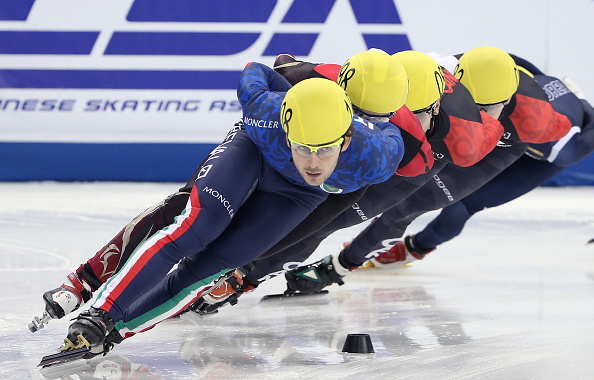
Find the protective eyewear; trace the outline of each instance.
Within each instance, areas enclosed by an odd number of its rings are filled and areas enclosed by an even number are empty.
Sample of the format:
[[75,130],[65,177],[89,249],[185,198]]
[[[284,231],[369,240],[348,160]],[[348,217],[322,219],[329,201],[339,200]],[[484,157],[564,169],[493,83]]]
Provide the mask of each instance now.
[[301,156],[305,157],[309,157],[312,153],[316,153],[320,159],[329,157],[333,155],[338,152],[341,146],[344,141],[344,137],[340,137],[337,141],[328,144],[317,146],[311,146],[302,144],[295,141],[290,138],[287,138],[291,144],[291,149],[293,150]]
[[395,115],[397,111],[392,112],[387,114],[371,114],[353,105],[353,110],[356,115],[365,119],[371,122],[387,122]]
[[489,114],[495,113],[501,111],[507,103],[507,100],[503,102],[486,105],[481,104],[477,104],[479,111],[484,111]]
[[419,120],[419,121],[423,121],[430,117],[434,115],[436,107],[437,107],[437,101],[430,106],[421,110],[413,111],[413,114],[415,114]]

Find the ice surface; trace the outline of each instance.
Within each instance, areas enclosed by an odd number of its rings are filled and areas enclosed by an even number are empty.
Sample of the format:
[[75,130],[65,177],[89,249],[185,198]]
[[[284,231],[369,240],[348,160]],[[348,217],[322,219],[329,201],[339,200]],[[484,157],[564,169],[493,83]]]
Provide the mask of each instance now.
[[[36,368],[41,357],[54,352],[64,338],[70,320],[51,321],[41,332],[30,333],[26,325],[43,310],[42,293],[61,284],[67,274],[88,258],[136,214],[178,188],[182,184],[94,183],[42,183],[0,183],[0,379],[54,378],[75,379],[125,379],[132,370],[139,379],[302,379],[306,378],[325,379],[592,379],[594,372],[594,245],[585,245],[594,235],[594,189],[590,187],[572,188],[540,188],[512,203],[475,215],[460,237],[442,246],[424,260],[407,269],[358,271],[347,276],[345,286],[332,285],[329,295],[259,302],[263,295],[282,292],[286,286],[280,277],[267,282],[254,292],[244,295],[236,306],[224,308],[216,315],[195,320],[173,319],[124,342],[105,357],[41,371]],[[376,354],[342,354],[341,348],[348,333],[369,333]],[[331,235],[309,261],[333,252],[337,244],[351,238],[363,225]],[[416,233],[434,213],[420,217],[409,230]]]

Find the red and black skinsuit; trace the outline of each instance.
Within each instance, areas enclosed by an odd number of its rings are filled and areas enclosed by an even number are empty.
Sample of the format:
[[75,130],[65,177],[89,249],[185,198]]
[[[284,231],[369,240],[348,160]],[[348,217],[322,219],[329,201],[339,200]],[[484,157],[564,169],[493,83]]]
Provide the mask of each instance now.
[[[525,153],[528,143],[541,143],[558,140],[570,130],[572,125],[566,116],[555,112],[547,96],[538,83],[524,72],[520,72],[520,84],[509,104],[505,106],[499,120],[506,130],[499,145],[483,159],[477,163],[468,167],[447,164],[433,179],[417,190],[408,198],[385,212],[357,236],[339,255],[339,260],[348,268],[362,265],[367,260],[389,249],[404,233],[409,224],[415,219],[426,212],[446,207],[462,199],[484,185],[512,164]],[[374,200],[370,198],[367,204],[374,204]]]

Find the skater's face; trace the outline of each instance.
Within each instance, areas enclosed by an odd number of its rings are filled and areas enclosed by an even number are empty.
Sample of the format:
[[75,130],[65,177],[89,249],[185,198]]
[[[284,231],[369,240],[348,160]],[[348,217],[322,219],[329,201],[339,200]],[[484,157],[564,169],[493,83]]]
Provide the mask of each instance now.
[[510,102],[511,98],[510,98],[505,101],[500,103],[499,103],[487,105],[481,105],[477,104],[479,111],[486,112],[487,114],[495,119],[499,119],[502,113],[504,107]]
[[421,124],[424,132],[426,132],[430,129],[431,125],[431,121],[433,117],[439,114],[440,106],[440,98],[435,103],[428,107],[424,109],[413,112]]
[[319,146],[308,146],[292,141],[287,140],[291,150],[294,164],[306,183],[313,186],[319,186],[330,176],[336,167],[340,152],[346,150],[351,141],[351,137],[345,136],[333,142]]

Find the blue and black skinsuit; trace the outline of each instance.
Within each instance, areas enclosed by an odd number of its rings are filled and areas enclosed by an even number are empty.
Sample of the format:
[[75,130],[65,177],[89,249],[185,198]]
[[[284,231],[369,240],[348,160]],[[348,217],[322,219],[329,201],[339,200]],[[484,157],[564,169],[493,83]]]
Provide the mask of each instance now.
[[475,192],[523,156],[529,143],[543,143],[557,140],[568,133],[572,126],[571,121],[566,116],[556,112],[551,104],[547,95],[538,82],[520,70],[520,84],[509,104],[505,106],[499,120],[506,129],[500,144],[482,160],[476,164],[466,168],[448,164],[429,182],[400,204],[384,213],[376,219],[351,242],[340,254],[340,260],[349,266],[359,266],[369,259],[391,248],[404,233],[409,224],[419,216],[429,211],[447,207]]
[[[77,269],[76,273],[86,281],[94,291],[100,288],[121,266],[140,243],[160,229],[172,223],[174,218],[184,209],[191,190],[198,175],[209,167],[204,161],[198,168],[188,183],[176,193],[142,213],[121,230],[113,239]],[[434,161],[431,147],[416,117],[406,107],[402,107],[390,121],[398,127],[404,142],[404,155],[398,166],[397,175],[410,177],[425,173],[432,167]],[[337,194],[333,193],[291,232],[262,256],[269,256],[319,230],[352,205],[362,196],[367,188],[366,186],[354,191]],[[300,61],[299,65],[291,65],[290,70],[280,68],[274,69],[292,84],[308,78],[324,78],[336,81],[340,69],[340,65],[326,64],[313,64]],[[448,157],[456,156],[447,149],[454,151],[455,141],[450,142],[448,147],[442,140],[449,130],[447,123],[441,123],[440,133],[431,133],[431,140],[434,144],[439,143],[440,156]],[[477,154],[473,151],[460,156],[466,160]],[[469,129],[474,129],[473,120],[465,120]],[[453,97],[459,97],[460,91],[454,91]],[[474,110],[479,121],[478,111]],[[469,98],[469,92],[463,89]],[[455,133],[455,135],[464,135],[464,133]],[[451,119],[457,119],[455,115]]]
[[221,274],[250,262],[268,249],[289,232],[326,198],[329,191],[351,192],[371,184],[385,181],[395,173],[403,154],[403,143],[399,130],[391,123],[370,124],[357,117],[353,118],[354,135],[348,148],[340,154],[335,170],[321,187],[307,185],[292,162],[291,151],[286,142],[286,135],[280,125],[280,110],[285,92],[290,86],[284,78],[263,64],[253,63],[244,68],[238,86],[238,98],[243,108],[243,122],[232,129],[224,140],[201,165],[195,174],[184,209],[179,212],[170,224],[152,234],[139,244],[99,293],[93,307],[109,312],[120,335],[127,337],[150,328],[159,322],[184,310]]

